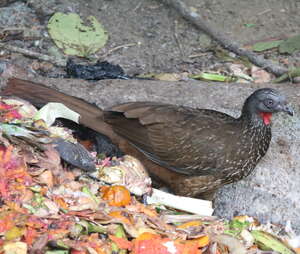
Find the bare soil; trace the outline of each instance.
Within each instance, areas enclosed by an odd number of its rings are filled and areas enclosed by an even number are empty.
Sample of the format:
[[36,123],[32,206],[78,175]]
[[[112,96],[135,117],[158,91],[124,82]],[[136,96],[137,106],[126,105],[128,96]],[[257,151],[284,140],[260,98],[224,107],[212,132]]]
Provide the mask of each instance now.
[[[65,12],[70,11],[78,13],[83,17],[93,15],[102,23],[109,33],[109,40],[107,45],[98,53],[96,57],[122,66],[129,75],[153,72],[157,73],[164,72],[183,72],[196,73],[200,70],[212,69],[221,63],[223,59],[219,59],[207,49],[214,47],[214,43],[207,36],[180,17],[175,10],[165,6],[160,1],[148,0],[93,0],[89,1],[79,0],[64,1],[60,0],[30,0],[25,4],[19,1],[5,8],[1,8],[0,27],[15,26],[22,26],[37,29],[42,35],[46,33],[46,26],[49,16],[57,11]],[[201,1],[193,0],[185,0],[187,4],[201,13],[206,20],[220,31],[231,37],[242,45],[249,45],[256,41],[264,40],[272,38],[284,38],[294,35],[299,31],[300,23],[300,1],[292,0],[268,0],[264,1],[254,0],[250,3],[246,0],[205,0]],[[19,46],[24,46],[35,51],[39,49],[42,53],[53,54],[53,43],[48,37],[41,40],[21,42],[16,42]],[[294,54],[290,61],[299,64],[300,60],[299,54]],[[107,52],[119,46],[125,46],[108,55]],[[276,57],[276,53],[274,52],[267,57]]]

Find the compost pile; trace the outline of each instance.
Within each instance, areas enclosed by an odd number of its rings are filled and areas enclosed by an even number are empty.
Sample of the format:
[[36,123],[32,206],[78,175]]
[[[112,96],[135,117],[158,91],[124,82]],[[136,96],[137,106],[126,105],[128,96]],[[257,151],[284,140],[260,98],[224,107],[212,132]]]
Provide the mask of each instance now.
[[[118,158],[108,158],[94,151],[89,142],[80,142],[72,135],[72,131],[66,127],[53,125],[57,111],[38,110],[26,101],[9,98],[1,98],[0,105],[0,226],[0,253],[10,254],[14,253],[21,254],[26,253],[89,254],[119,253],[146,254],[197,254],[206,253],[211,254],[232,253],[236,254],[251,253],[299,253],[299,240],[290,227],[285,228],[270,224],[262,225],[253,218],[246,216],[238,216],[229,221],[211,216],[194,215],[157,204],[148,205],[143,203],[143,197],[151,194],[151,181],[140,162],[128,155]],[[83,170],[91,160],[96,164],[95,170]],[[69,158],[73,153],[74,149],[80,152],[78,158]]]

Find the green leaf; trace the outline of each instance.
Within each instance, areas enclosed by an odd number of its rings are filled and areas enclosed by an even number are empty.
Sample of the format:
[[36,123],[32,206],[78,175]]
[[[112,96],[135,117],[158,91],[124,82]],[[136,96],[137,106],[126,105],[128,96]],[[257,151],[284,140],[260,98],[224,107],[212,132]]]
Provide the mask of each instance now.
[[242,231],[242,230],[246,229],[250,226],[250,222],[246,221],[241,221],[237,219],[234,219],[227,223],[228,229],[224,231],[224,233],[235,237],[239,235]]
[[116,228],[115,236],[121,238],[126,238],[126,234],[122,225],[118,225],[117,230]]
[[63,240],[59,240],[59,239],[57,240],[51,240],[48,242],[48,246],[52,249],[57,250],[67,250],[71,248],[66,244],[66,242],[65,244]]
[[53,250],[49,251],[46,251],[45,254],[68,254],[69,252],[69,250]]
[[211,81],[228,82],[234,82],[238,79],[236,77],[221,75],[222,74],[206,73],[199,73],[201,74],[190,75],[189,77],[194,79],[201,80]]
[[79,119],[80,115],[77,112],[73,111],[61,103],[57,103],[51,102],[42,107],[36,114],[34,117],[34,120],[44,120],[47,126],[51,126],[55,121],[56,118],[63,118],[79,123]]
[[32,206],[28,204],[23,204],[23,207],[27,209],[33,214],[35,214],[37,210],[37,209]]
[[279,253],[284,254],[294,254],[294,252],[287,247],[287,246],[274,236],[266,232],[261,231],[257,230],[252,230],[251,233],[258,245],[262,245],[264,249],[269,250],[273,250]]
[[282,82],[286,80],[291,80],[291,82],[294,78],[299,77],[300,77],[300,68],[295,68],[290,70],[286,73],[285,73],[277,78],[273,80],[272,81],[272,82],[277,83],[278,83]]
[[83,220],[80,221],[76,223],[84,228],[84,232],[85,234],[96,233],[106,233],[106,229],[103,227],[99,225],[97,225],[93,223]]
[[[122,225],[118,225],[118,227],[117,227],[114,235],[119,238],[123,238],[127,240],[126,235],[126,234]],[[123,250],[119,249],[117,245],[115,245],[117,244],[113,242],[111,243],[112,251],[120,254],[126,253],[126,250]]]
[[95,203],[99,204],[100,202],[98,198],[92,193],[88,187],[84,186],[82,189],[82,192],[86,194],[90,197],[95,201]]
[[229,225],[230,229],[238,230],[242,230],[248,228],[250,224],[250,222],[246,221],[243,222],[238,220],[234,220],[230,221]]
[[106,229],[99,225],[93,224],[94,223],[89,223],[88,228],[88,232],[91,233],[106,233]]
[[300,50],[300,35],[299,35],[289,38],[280,44],[279,48],[279,52],[282,53],[288,53],[290,54],[298,50]]
[[26,137],[30,139],[34,139],[34,137],[35,136],[31,135],[35,133],[25,128],[12,124],[10,124],[0,123],[0,130],[6,134],[6,135],[11,136],[22,137]]
[[42,187],[38,185],[33,186],[29,187],[29,189],[36,193],[40,193],[40,192],[42,189]]
[[255,24],[250,23],[247,23],[243,25],[248,28],[255,27]]
[[84,230],[84,226],[81,225],[76,223],[76,224],[71,226],[69,230],[70,232],[70,236],[73,238],[78,238]]
[[39,143],[47,143],[51,142],[50,138],[45,135],[44,136],[45,132],[39,131],[32,131],[26,128],[27,127],[18,126],[14,124],[10,124],[0,123],[0,132],[2,132],[6,135],[9,136],[22,137],[26,138],[31,141],[34,145],[39,146],[38,142]]
[[32,199],[36,204],[36,207],[40,207],[43,206],[43,205],[45,198],[41,193],[34,193],[34,195]]
[[72,13],[66,14],[58,12],[53,15],[49,21],[48,26],[48,30],[51,37],[54,41],[57,46],[63,50],[65,54],[70,55],[74,55],[83,57],[87,57],[92,54],[96,52],[105,45],[108,39],[107,32],[94,16],[89,16],[87,19],[88,23],[86,26],[78,14]]
[[283,41],[284,40],[275,40],[273,41],[261,42],[255,43],[252,47],[253,50],[257,52],[259,52],[267,50],[278,47]]

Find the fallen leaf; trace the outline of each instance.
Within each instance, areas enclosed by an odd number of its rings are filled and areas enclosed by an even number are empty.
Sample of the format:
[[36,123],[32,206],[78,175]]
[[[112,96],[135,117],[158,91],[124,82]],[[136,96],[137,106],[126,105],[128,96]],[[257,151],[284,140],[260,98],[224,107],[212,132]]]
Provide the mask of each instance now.
[[127,224],[132,224],[132,223],[128,217],[129,216],[125,217],[122,213],[122,211],[113,211],[108,214],[108,215],[121,221],[122,223]]
[[49,170],[45,170],[43,173],[38,176],[38,178],[37,178],[40,184],[45,184],[50,188],[52,188],[54,184],[53,181],[53,175],[51,171]]
[[261,52],[267,50],[278,47],[283,41],[284,40],[274,40],[272,41],[261,42],[255,43],[252,47],[252,49],[257,52]]
[[91,25],[84,25],[84,21],[80,17],[78,14],[72,13],[65,14],[60,12],[56,12],[50,19],[47,27],[50,35],[53,40],[57,46],[63,50],[65,54],[70,55],[74,55],[83,57],[87,57],[92,54],[96,52],[106,44],[108,37],[107,33],[102,26],[97,20],[94,16],[90,16],[86,19]]
[[4,252],[4,254],[27,254],[27,244],[23,242],[11,242],[4,244],[3,248]]
[[109,237],[112,241],[116,243],[120,249],[131,249],[132,247],[132,243],[129,241],[123,238],[114,236],[115,235],[109,235]]
[[290,54],[298,50],[300,50],[300,35],[296,35],[296,36],[291,37],[281,43],[279,47],[279,52],[282,53],[286,53]]
[[15,226],[10,229],[6,231],[4,235],[5,239],[9,241],[12,240],[19,238],[23,235],[24,231],[22,228]]
[[272,75],[268,72],[263,69],[256,66],[252,66],[251,71],[251,75],[254,80],[254,83],[267,83],[271,81],[272,79]]
[[185,229],[191,227],[198,227],[202,225],[202,222],[200,221],[190,221],[185,223],[184,223],[178,226],[178,228],[183,229]]
[[228,76],[220,74],[213,73],[209,73],[203,72],[199,74],[197,74],[189,75],[190,78],[198,80],[210,81],[227,82],[234,82],[238,79],[236,77],[232,76]]
[[271,234],[270,234],[266,232],[257,230],[252,230],[251,233],[255,240],[258,245],[263,245],[264,248],[275,251],[282,254],[293,254],[293,251],[284,243],[279,239]]
[[220,244],[225,245],[229,248],[231,254],[246,254],[247,252],[247,250],[246,249],[238,239],[228,235],[223,234],[221,235],[216,235],[212,237],[212,241],[215,241]]
[[47,200],[44,200],[43,204],[48,208],[50,214],[58,214],[59,210],[59,208],[55,202],[49,199],[45,199]]

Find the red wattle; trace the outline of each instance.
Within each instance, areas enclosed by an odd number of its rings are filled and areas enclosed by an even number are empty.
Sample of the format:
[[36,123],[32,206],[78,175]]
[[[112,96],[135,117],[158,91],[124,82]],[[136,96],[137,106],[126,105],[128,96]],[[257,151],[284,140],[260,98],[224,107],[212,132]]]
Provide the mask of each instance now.
[[271,122],[272,113],[268,112],[261,112],[260,114],[263,120],[265,125],[269,125]]

